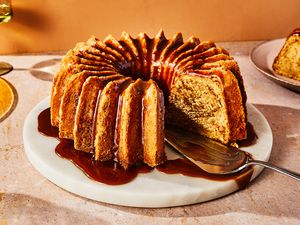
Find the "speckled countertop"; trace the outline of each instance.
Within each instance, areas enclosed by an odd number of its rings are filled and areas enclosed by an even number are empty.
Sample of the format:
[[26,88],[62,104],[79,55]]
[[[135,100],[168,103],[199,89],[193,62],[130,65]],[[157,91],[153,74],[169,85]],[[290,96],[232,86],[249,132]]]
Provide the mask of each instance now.
[[[0,225],[13,224],[33,225],[38,224],[212,224],[300,224],[300,183],[280,174],[266,170],[245,189],[219,199],[204,203],[180,207],[157,209],[147,209],[122,207],[89,200],[72,194],[58,187],[46,179],[36,171],[27,159],[23,149],[22,130],[24,120],[29,111],[39,102],[50,94],[51,84],[46,75],[45,80],[39,79],[41,74],[27,69],[44,60],[62,58],[60,54],[50,54],[46,55],[26,55],[0,56],[0,61],[9,61],[16,69],[3,77],[14,86],[17,99],[12,112],[6,119],[0,122]],[[274,140],[270,162],[293,170],[300,171],[300,95],[275,84],[257,71],[252,65],[249,59],[249,51],[260,42],[236,42],[221,44],[231,52],[239,63],[248,95],[248,102],[252,103],[264,114],[272,129]]]

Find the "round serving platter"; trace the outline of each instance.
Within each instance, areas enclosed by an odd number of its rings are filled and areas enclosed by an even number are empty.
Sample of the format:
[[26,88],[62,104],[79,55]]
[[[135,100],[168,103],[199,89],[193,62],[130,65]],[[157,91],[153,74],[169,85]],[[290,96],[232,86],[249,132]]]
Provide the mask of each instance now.
[[[98,201],[119,205],[137,207],[151,207],[155,208],[162,207],[168,207],[198,203],[218,198],[229,194],[239,189],[235,180],[221,181],[217,181],[200,178],[190,177],[178,174],[171,175],[160,172],[155,169],[151,173],[139,174],[132,182],[121,185],[108,185],[97,182],[89,178],[71,162],[58,156],[54,150],[58,143],[57,139],[45,136],[38,132],[37,128],[38,124],[37,118],[40,112],[49,107],[50,98],[48,97],[35,106],[28,115],[25,121],[23,131],[23,136],[25,151],[29,160],[36,169],[45,177],[60,187],[68,191],[81,196]],[[248,103],[248,118],[250,122],[254,127],[258,138],[257,142],[253,145],[242,149],[252,154],[253,158],[260,160],[268,161],[272,147],[272,133],[269,124],[262,114],[252,105]],[[170,148],[166,144],[166,150],[168,159],[178,158],[178,155]],[[262,167],[254,167],[254,171],[252,175],[251,180],[258,176],[262,171]]]

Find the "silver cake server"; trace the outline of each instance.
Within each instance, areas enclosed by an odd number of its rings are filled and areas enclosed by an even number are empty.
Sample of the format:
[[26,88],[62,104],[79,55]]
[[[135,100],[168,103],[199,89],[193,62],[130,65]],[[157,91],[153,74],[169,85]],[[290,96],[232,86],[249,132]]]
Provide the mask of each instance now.
[[237,148],[227,146],[215,141],[193,133],[184,131],[180,129],[173,127],[165,127],[165,140],[175,149],[185,157],[199,167],[205,171],[209,173],[218,174],[231,174],[236,173],[251,165],[257,165],[265,167],[276,171],[291,177],[297,180],[300,180],[300,173],[299,173],[286,169],[275,166],[267,162],[253,159],[250,154]]

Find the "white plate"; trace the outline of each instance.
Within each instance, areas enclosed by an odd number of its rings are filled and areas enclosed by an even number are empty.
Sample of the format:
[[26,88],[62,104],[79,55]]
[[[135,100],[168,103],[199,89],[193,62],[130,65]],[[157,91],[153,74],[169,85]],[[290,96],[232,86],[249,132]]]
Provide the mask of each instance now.
[[300,93],[300,82],[277,74],[273,71],[272,66],[273,63],[275,58],[278,54],[284,44],[286,39],[275,39],[277,40],[273,40],[261,43],[252,50],[250,58],[255,67],[263,74],[278,84],[289,89]]
[[[59,141],[54,138],[47,137],[39,133],[37,129],[37,118],[40,112],[49,107],[49,97],[39,103],[28,115],[25,121],[23,131],[23,137],[25,150],[28,158],[34,167],[45,177],[60,187],[78,195],[95,200],[108,203],[127,206],[142,207],[165,207],[192,204],[215,199],[236,191],[238,187],[235,181],[231,180],[219,182],[200,178],[196,178],[180,175],[171,175],[165,174],[156,170],[146,174],[139,174],[138,177],[129,183],[123,185],[113,186],[100,183],[90,179],[79,169],[71,162],[56,155],[54,150]],[[268,161],[272,147],[272,133],[267,121],[261,113],[252,105],[248,103],[249,120],[254,127],[258,136],[258,140],[256,144],[252,146],[243,148],[244,150],[250,152],[255,159]],[[252,180],[262,171],[262,167],[255,167]],[[177,156],[168,147],[166,150],[169,159]]]

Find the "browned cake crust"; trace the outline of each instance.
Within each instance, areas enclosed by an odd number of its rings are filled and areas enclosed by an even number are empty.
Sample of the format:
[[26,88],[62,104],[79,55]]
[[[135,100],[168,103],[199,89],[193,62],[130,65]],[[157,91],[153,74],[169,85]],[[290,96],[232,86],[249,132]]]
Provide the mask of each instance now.
[[[136,39],[124,32],[118,41],[110,35],[102,42],[94,36],[84,43],[78,43],[74,49],[69,51],[62,61],[60,71],[55,75],[51,95],[51,124],[59,127],[60,137],[74,139],[76,149],[86,151],[94,151],[96,160],[106,160],[113,159],[116,154],[120,163],[125,169],[136,163],[143,162],[151,166],[159,165],[165,160],[164,145],[164,116],[167,124],[176,124],[184,129],[193,131],[227,144],[231,144],[246,137],[246,95],[241,74],[238,65],[225,49],[216,46],[212,41],[201,41],[197,38],[191,36],[185,43],[180,32],[168,40],[161,30],[153,39],[148,37],[145,33],[140,33]],[[164,101],[167,107],[165,112]]]
[[118,111],[120,106],[121,96],[123,92],[133,81],[131,78],[128,77],[110,82],[104,89],[99,97],[98,107],[97,112],[96,118],[97,118],[96,124],[95,135],[95,159],[103,161],[108,160],[114,158],[114,154],[118,147],[118,142],[116,137],[116,133],[117,127],[116,122],[118,119]]
[[143,82],[140,78],[133,83],[129,85],[122,95],[122,105],[120,118],[118,121],[118,138],[119,142],[118,143],[119,147],[118,152],[118,159],[121,164],[124,168],[128,168],[131,165],[142,161],[143,157],[142,150],[142,140],[141,136],[142,132],[142,109],[141,104],[144,90],[148,84]]
[[274,60],[273,65],[273,69],[277,74],[296,80],[300,81],[300,28],[296,29],[290,34],[286,40],[284,45]]
[[154,81],[150,79],[148,88],[144,92],[144,96],[142,102],[142,130],[143,152],[143,159],[145,163],[153,167],[158,165],[165,161],[166,158],[164,150],[164,112],[164,100],[162,92]]
[[124,91],[121,96],[122,102],[120,105],[117,123],[117,137],[118,153],[117,151],[118,160],[122,166],[126,169],[139,162],[143,162],[152,167],[163,163],[166,158],[164,150],[164,135],[163,131],[164,127],[164,108],[163,95],[153,80],[143,81],[138,78],[135,82],[130,84]]
[[74,147],[83,151],[89,152],[94,149],[94,133],[95,125],[94,127],[96,117],[98,102],[102,92],[110,81],[118,80],[124,77],[120,75],[113,75],[111,76],[105,76],[101,77],[93,76],[88,77],[84,83],[80,96],[79,101],[76,107],[75,126],[71,128],[74,133]]
[[[91,74],[88,72],[81,72],[71,77],[62,97],[60,110],[59,113],[60,120],[59,123],[59,137],[62,138],[66,138],[73,139],[73,133],[75,122],[75,118],[79,97],[82,91],[82,87],[86,80]],[[118,77],[123,77],[120,75],[115,75]]]
[[246,135],[245,113],[243,107],[242,99],[236,78],[231,71],[220,71],[220,69],[200,70],[192,77],[189,75],[183,75],[177,78],[171,90],[171,94],[169,100],[169,104],[167,108],[166,119],[168,123],[185,128],[189,130],[198,132],[205,136],[219,141],[226,144],[234,143],[238,140],[243,139]]

